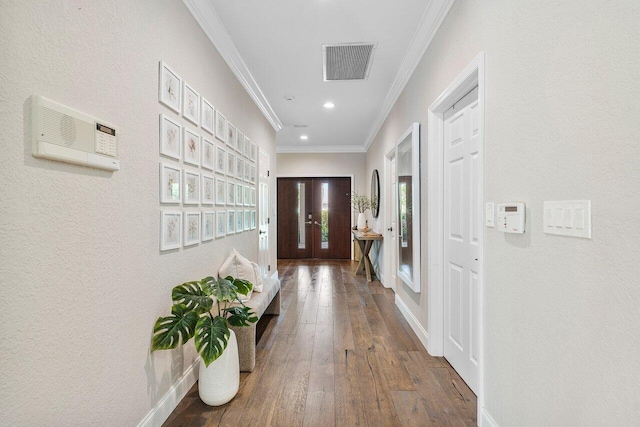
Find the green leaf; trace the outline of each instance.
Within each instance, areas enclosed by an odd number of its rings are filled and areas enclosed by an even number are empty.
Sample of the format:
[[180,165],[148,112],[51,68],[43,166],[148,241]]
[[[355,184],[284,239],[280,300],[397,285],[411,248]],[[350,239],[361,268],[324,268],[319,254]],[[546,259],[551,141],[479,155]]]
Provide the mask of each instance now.
[[[210,293],[207,293],[208,289],[208,285],[204,280],[200,282],[187,282],[173,288],[172,293],[172,298],[176,303],[183,304],[191,311],[194,311],[199,314],[209,311],[213,304],[212,298],[210,297]],[[207,288],[206,290],[203,287]]]
[[196,348],[206,366],[208,366],[220,356],[227,346],[230,333],[225,319],[221,316],[217,316],[213,319],[209,316],[203,316],[197,322],[194,339]]
[[197,322],[199,317],[197,313],[189,309],[183,304],[177,304],[172,307],[172,315],[167,317],[159,317],[154,327],[154,334],[152,344],[152,351],[166,349],[172,349],[177,347],[178,345],[186,343],[194,334]]
[[225,314],[230,314],[228,321],[230,325],[235,326],[243,327],[247,326],[258,321],[258,319],[255,313],[251,312],[249,307],[243,306],[241,307],[237,306],[224,309]]
[[208,282],[211,290],[211,294],[219,301],[223,302],[227,302],[234,301],[237,297],[237,293],[236,288],[231,281],[222,278],[218,280],[212,278]]
[[250,282],[246,280],[232,277],[233,276],[227,276],[225,279],[229,281],[236,287],[237,293],[239,293],[243,295],[248,295],[251,291],[253,288],[253,284]]

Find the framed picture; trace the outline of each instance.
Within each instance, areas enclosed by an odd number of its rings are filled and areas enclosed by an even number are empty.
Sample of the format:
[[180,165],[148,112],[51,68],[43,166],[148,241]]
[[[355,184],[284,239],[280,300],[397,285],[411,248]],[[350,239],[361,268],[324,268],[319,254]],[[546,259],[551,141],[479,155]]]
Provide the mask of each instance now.
[[250,190],[250,205],[251,207],[255,207],[256,205],[256,189],[255,187],[251,187]]
[[227,213],[227,235],[236,233],[235,232],[236,221],[235,217],[236,211],[234,210],[228,210]]
[[243,178],[245,182],[250,182],[251,165],[250,165],[249,161],[245,161],[244,170],[244,176]]
[[235,204],[235,194],[236,196],[235,189],[235,183],[228,179],[227,184],[227,193],[226,191],[227,196],[226,205],[229,206],[234,206]]
[[217,110],[215,113],[216,120],[215,121],[215,137],[222,141],[226,143],[227,129],[227,123],[226,119],[224,115]]
[[217,211],[216,214],[216,237],[224,237],[226,234],[226,225],[227,220],[226,215],[226,211]]
[[237,234],[242,232],[243,230],[243,211],[241,210],[237,210],[236,213],[236,222],[235,233]]
[[206,211],[202,213],[202,242],[213,240],[214,236],[215,218],[215,211]]
[[167,64],[160,60],[159,67],[159,102],[180,115],[181,101],[181,96],[182,80]]
[[180,247],[182,242],[181,227],[182,212],[178,211],[165,210],[160,213],[161,215],[160,250],[163,251],[181,248]]
[[218,173],[225,174],[226,168],[226,153],[224,149],[220,147],[216,146],[216,164],[215,171]]
[[214,135],[214,106],[203,97],[202,98],[201,127],[210,134]]
[[243,145],[244,143],[245,136],[238,130],[237,131],[237,136],[236,143],[234,147],[235,150],[241,152],[241,149],[237,148]]
[[181,148],[182,126],[176,121],[160,113],[160,154],[170,157],[177,160],[181,160]]
[[202,142],[202,153],[201,164],[202,168],[208,169],[213,171],[215,166],[215,144],[211,141],[203,137]]
[[257,157],[257,146],[255,143],[251,142],[250,143],[250,160],[253,162],[255,162]]
[[190,164],[197,166],[201,165],[200,164],[200,136],[196,133],[184,127],[184,162]]
[[256,211],[254,210],[252,210],[250,214],[250,229],[252,230],[256,229]]
[[183,91],[183,117],[197,126],[199,123],[199,117],[200,97],[198,93],[186,82],[184,82]]
[[236,191],[236,195],[235,198],[236,206],[242,206],[243,204],[243,185],[239,182],[235,184]]
[[249,158],[250,158],[250,152],[251,148],[250,148],[253,143],[247,138],[246,137],[243,149],[243,153],[244,157]]
[[181,200],[181,170],[178,164],[160,163],[160,203],[179,204]]
[[202,193],[201,204],[206,205],[213,205],[214,201],[214,178],[215,177],[203,174],[202,177]]
[[235,126],[229,122],[227,124],[227,144],[232,147],[236,146],[237,131]]
[[250,229],[250,211],[248,210],[244,210],[244,231],[249,231]]
[[239,154],[236,158],[235,176],[239,179],[243,179],[244,169],[244,162],[242,158],[241,158]]
[[215,199],[216,205],[220,205],[224,206],[225,205],[226,197],[226,183],[223,179],[219,178],[216,177],[216,190],[215,195],[216,193]]
[[236,160],[236,155],[229,150],[227,153],[227,176],[231,177],[236,175],[235,174]]
[[249,206],[250,204],[250,187],[248,186],[244,186],[243,197],[243,205],[245,206]]
[[184,204],[193,205],[198,205],[200,201],[200,174],[196,172],[193,172],[185,170],[184,173],[184,177],[183,190],[184,188],[183,202]]
[[249,182],[253,184],[255,184],[256,180],[256,169],[255,165],[250,165],[250,169]]
[[184,241],[183,246],[189,246],[194,245],[200,243],[200,226],[201,216],[200,212],[185,212],[184,217]]

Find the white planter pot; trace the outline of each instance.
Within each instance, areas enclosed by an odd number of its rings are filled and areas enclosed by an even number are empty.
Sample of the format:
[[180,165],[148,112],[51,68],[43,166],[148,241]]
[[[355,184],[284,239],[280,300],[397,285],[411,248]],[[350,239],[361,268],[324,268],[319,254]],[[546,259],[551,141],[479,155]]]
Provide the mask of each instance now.
[[367,225],[366,221],[366,217],[365,213],[359,213],[357,220],[357,226],[358,230],[363,230]]
[[231,329],[227,347],[220,357],[213,362],[206,368],[204,361],[200,361],[198,390],[201,400],[206,404],[212,406],[219,406],[228,402],[235,396],[239,389],[239,380],[240,376],[238,351],[236,335]]

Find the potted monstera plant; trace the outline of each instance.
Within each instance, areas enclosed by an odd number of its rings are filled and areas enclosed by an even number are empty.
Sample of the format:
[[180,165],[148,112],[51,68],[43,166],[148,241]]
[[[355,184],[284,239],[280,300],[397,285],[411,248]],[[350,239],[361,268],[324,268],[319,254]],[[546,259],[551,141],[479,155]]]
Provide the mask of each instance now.
[[193,337],[196,349],[201,357],[199,373],[199,394],[204,403],[214,406],[225,404],[235,396],[239,387],[239,364],[237,343],[235,334],[228,326],[248,326],[258,320],[254,313],[239,298],[238,294],[247,295],[254,287],[250,281],[229,277],[217,280],[212,277],[206,277],[199,281],[187,282],[173,288],[172,293],[173,304],[170,316],[158,318],[154,328],[154,334],[152,342],[152,351],[158,350],[173,349],[187,342]]

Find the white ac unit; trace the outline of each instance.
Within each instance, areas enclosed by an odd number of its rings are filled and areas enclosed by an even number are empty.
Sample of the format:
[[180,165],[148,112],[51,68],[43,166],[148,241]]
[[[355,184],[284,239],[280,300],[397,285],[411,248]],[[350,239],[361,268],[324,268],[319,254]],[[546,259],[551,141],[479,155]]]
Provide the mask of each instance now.
[[117,136],[118,131],[116,127],[103,121],[35,94],[32,98],[32,154],[36,157],[113,171],[120,170]]

